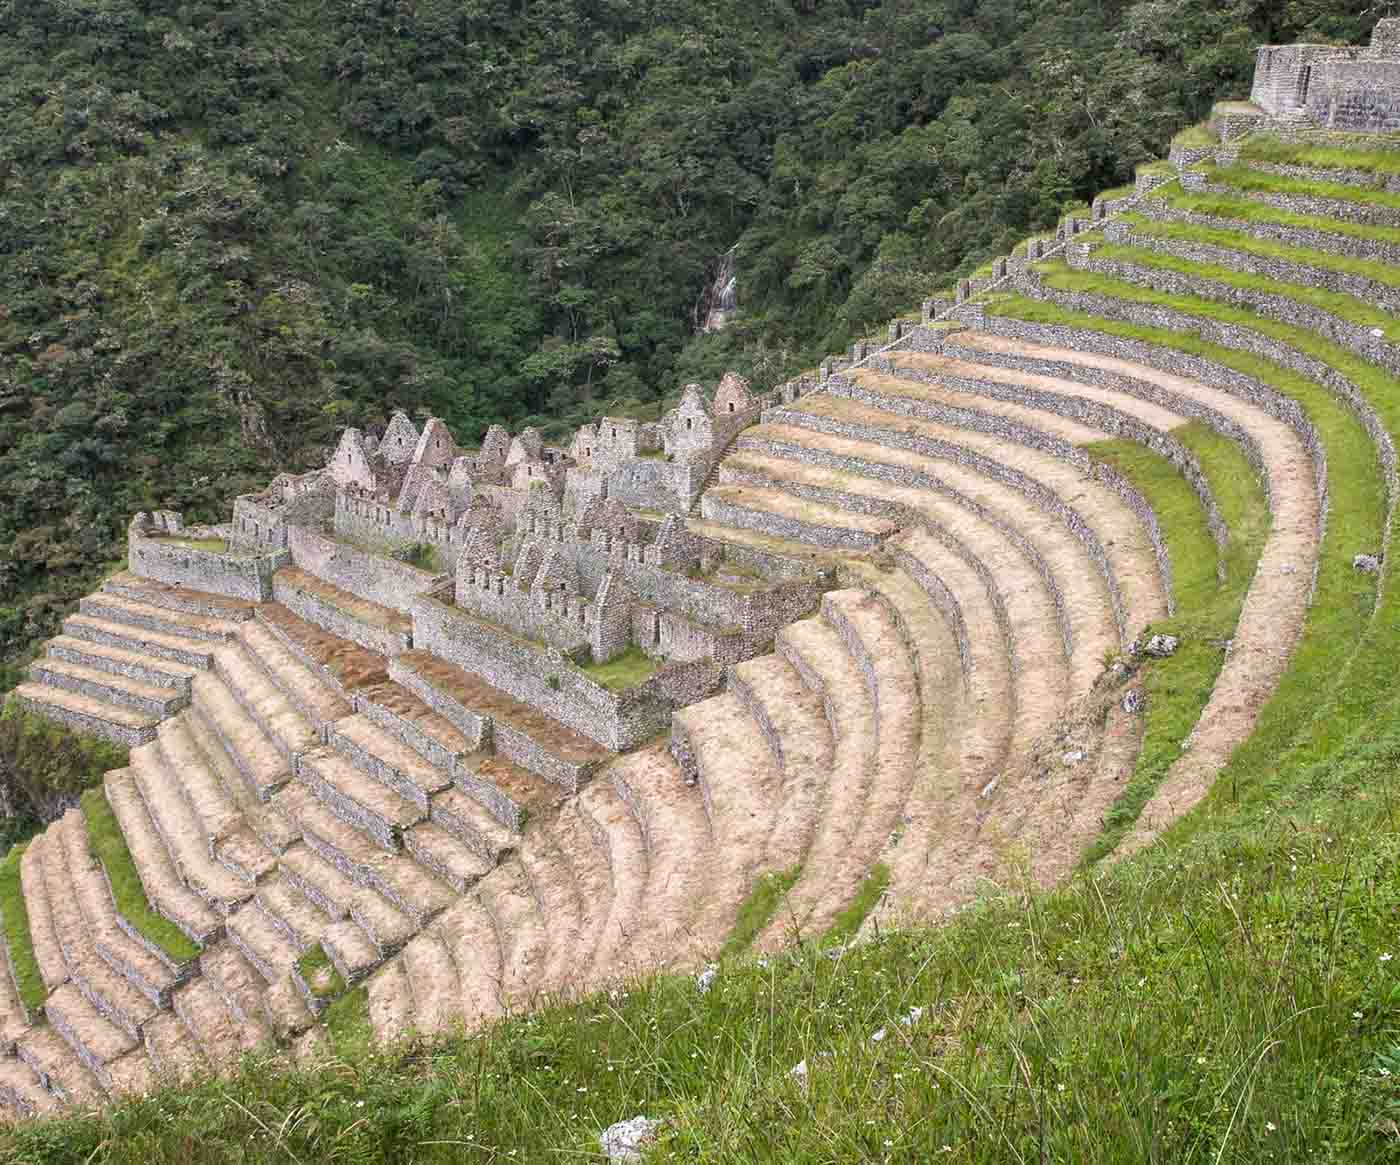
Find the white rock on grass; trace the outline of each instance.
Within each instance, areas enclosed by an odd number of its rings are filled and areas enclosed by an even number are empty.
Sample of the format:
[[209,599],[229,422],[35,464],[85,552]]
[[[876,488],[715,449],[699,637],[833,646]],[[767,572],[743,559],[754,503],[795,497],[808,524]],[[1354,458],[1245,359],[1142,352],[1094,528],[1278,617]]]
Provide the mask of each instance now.
[[707,964],[695,977],[695,981],[698,992],[703,995],[708,992],[719,973],[719,967],[714,964]]
[[642,1161],[641,1148],[654,1142],[657,1131],[664,1122],[639,1115],[631,1119],[615,1123],[600,1134],[599,1141],[602,1152],[610,1162],[637,1162]]

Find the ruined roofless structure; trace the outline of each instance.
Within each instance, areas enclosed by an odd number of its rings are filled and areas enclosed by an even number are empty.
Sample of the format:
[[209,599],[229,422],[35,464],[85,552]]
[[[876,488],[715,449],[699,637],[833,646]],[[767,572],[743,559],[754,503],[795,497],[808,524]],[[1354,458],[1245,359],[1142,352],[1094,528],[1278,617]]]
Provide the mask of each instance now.
[[[695,969],[722,947],[764,875],[798,871],[752,948],[765,952],[828,934],[863,903],[862,931],[944,916],[991,887],[1049,886],[1076,867],[1144,756],[1174,757],[1115,854],[1142,848],[1205,795],[1271,700],[1300,718],[1366,703],[1353,688],[1375,674],[1342,654],[1326,693],[1287,678],[1322,580],[1368,608],[1349,652],[1383,654],[1392,588],[1361,578],[1386,571],[1399,433],[1389,430],[1400,349],[1373,313],[1400,314],[1396,289],[1353,260],[1395,260],[1400,211],[1372,174],[1306,153],[1281,166],[1284,140],[1348,148],[1338,126],[1386,125],[1396,21],[1381,21],[1370,49],[1262,49],[1254,103],[1230,102],[1159,165],[969,278],[802,379],[758,397],[734,375],[707,391],[690,385],[660,424],[602,417],[559,446],[493,426],[477,450],[462,450],[442,422],[396,415],[379,438],[348,429],[325,467],[235,500],[231,523],[191,528],[173,511],[134,516],[126,567],[80,603],[11,698],[23,708],[130,745],[129,763],[16,854],[25,911],[0,982],[0,1105],[22,1116],[143,1092],[163,1082],[232,1069],[255,1046],[301,1060],[322,1056],[332,1035],[317,1019],[333,999],[362,1000],[380,1041],[480,1026],[557,993],[582,993],[649,971]],[[1218,677],[1187,716],[1148,717],[1143,669],[1175,644],[1145,629],[1179,609],[1172,522],[1197,546],[1208,530],[1224,580],[1234,509],[1216,504],[1217,475],[1187,426],[1232,443],[1259,479],[1248,503],[1258,562],[1232,579],[1240,613],[1220,654]],[[1374,547],[1326,538],[1329,488],[1378,498]],[[132,868],[120,902],[86,839],[95,815],[115,822]],[[1097,450],[1104,440],[1133,441],[1175,493],[1142,492]],[[1358,425],[1320,425],[1324,403]],[[1271,134],[1256,153],[1241,136]]]

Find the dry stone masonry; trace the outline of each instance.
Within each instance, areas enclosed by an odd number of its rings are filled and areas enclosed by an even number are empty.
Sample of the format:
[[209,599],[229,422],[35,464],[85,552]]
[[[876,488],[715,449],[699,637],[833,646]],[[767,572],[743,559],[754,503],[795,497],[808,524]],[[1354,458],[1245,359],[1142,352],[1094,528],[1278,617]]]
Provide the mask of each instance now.
[[[880,862],[890,879],[870,925],[937,916],[1002,878],[1060,878],[1072,867],[1131,771],[1144,728],[1145,686],[1123,678],[1179,646],[1153,624],[1175,607],[1169,533],[1148,499],[1090,448],[1108,438],[1137,442],[1180,473],[1222,551],[1233,535],[1181,427],[1201,423],[1238,445],[1262,481],[1272,523],[1225,665],[1191,741],[1146,812],[1135,846],[1200,797],[1281,676],[1311,597],[1327,515],[1328,448],[1297,400],[1214,359],[1112,333],[1104,318],[1195,336],[1269,360],[1317,383],[1352,410],[1370,437],[1390,508],[1397,497],[1394,440],[1354,380],[1276,335],[1127,297],[1056,290],[1044,264],[1233,305],[1344,345],[1382,371],[1400,372],[1392,344],[1338,312],[1290,296],[1289,288],[1321,289],[1390,311],[1393,289],[1320,254],[1393,261],[1396,247],[1365,232],[1395,215],[1358,171],[1258,165],[1260,171],[1351,186],[1355,199],[1260,193],[1254,200],[1315,220],[1230,219],[1227,186],[1209,216],[1176,210],[1164,192],[1215,187],[1198,159],[1244,166],[1241,134],[1389,129],[1400,84],[1400,21],[1382,21],[1369,48],[1261,48],[1253,102],[1217,107],[1218,146],[1181,148],[1124,194],[1108,196],[816,370],[762,395],[731,373],[710,390],[690,384],[659,423],[603,416],[560,443],[493,425],[477,448],[463,448],[442,420],[395,414],[382,432],[344,431],[327,465],[234,500],[230,523],[192,527],[167,510],[133,517],[126,566],[83,600],[10,698],[21,707],[129,747],[129,763],[105,776],[102,790],[150,907],[191,940],[179,950],[148,935],[87,846],[84,810],[72,810],[26,846],[18,865],[42,1003],[20,998],[20,975],[0,973],[0,1106],[23,1118],[233,1069],[247,1050],[273,1047],[293,1062],[326,1054],[325,1006],[362,984],[371,1027],[384,1042],[487,1023],[552,993],[581,993],[642,972],[707,966],[760,876],[801,867],[756,949],[822,935]],[[1075,327],[1017,318],[1006,292],[1086,313]],[[1270,290],[1246,292],[1190,271],[1193,264],[1267,276]],[[1172,257],[1173,269],[1106,257],[1099,240]],[[1231,231],[1300,250],[1265,258],[1230,246]],[[1150,233],[1142,221],[1211,227],[1209,243]],[[1390,543],[1354,549],[1357,573],[1379,573]]]

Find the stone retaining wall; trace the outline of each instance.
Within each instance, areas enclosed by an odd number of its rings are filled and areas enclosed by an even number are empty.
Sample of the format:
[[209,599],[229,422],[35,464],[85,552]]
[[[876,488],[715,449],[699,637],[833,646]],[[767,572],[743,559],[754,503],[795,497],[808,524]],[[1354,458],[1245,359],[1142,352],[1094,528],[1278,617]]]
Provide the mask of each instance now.
[[135,529],[134,524],[128,533],[128,567],[132,574],[163,583],[255,602],[264,602],[272,597],[272,575],[289,561],[287,551],[278,550],[263,554],[225,553],[197,548],[146,536]]
[[[707,492],[701,500],[703,518],[739,528],[754,530],[765,535],[834,548],[861,552],[876,550],[886,536],[867,531],[796,520],[783,515],[763,510],[751,509],[718,498]],[[814,543],[814,537],[821,539]]]
[[1245,198],[1290,213],[1331,219],[1376,226],[1400,226],[1400,208],[1383,206],[1373,203],[1298,193],[1246,190],[1226,184],[1208,182],[1204,175],[1198,175],[1198,181],[1188,184],[1183,176],[1183,187],[1194,193],[1204,193]]
[[446,582],[451,575],[430,573],[399,561],[381,556],[320,533],[308,527],[294,526],[288,530],[288,543],[293,563],[299,568],[336,587],[358,597],[405,614],[412,612],[415,597]]

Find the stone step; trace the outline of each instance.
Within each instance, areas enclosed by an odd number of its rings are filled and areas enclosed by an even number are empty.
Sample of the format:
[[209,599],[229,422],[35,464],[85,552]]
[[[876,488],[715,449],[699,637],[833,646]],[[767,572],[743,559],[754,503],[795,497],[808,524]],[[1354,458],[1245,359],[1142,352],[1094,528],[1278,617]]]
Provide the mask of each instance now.
[[232,622],[246,621],[253,617],[257,604],[251,601],[197,590],[141,577],[126,571],[121,571],[107,579],[101,587],[101,591],[130,600],[183,613]]
[[786,776],[824,770],[830,763],[832,741],[821,699],[805,684],[793,668],[780,655],[766,655],[734,665],[729,672],[729,687],[758,723],[778,768]]
[[806,562],[819,569],[829,569],[846,560],[865,558],[864,552],[819,546],[702,518],[690,517],[686,519],[686,529],[694,535],[722,545],[731,545],[746,550],[753,550],[783,558]]
[[694,759],[696,774],[712,830],[738,863],[746,862],[760,849],[781,784],[781,776],[758,724],[735,694],[728,692],[676,711],[673,717],[673,741],[682,736]]
[[[275,862],[275,853],[260,841],[246,821],[245,810],[257,814],[262,808],[251,800],[241,784],[227,785],[226,780],[240,782],[237,772],[217,741],[212,745],[223,764],[219,765],[201,746],[194,730],[196,718],[183,715],[162,725],[157,737],[157,744],[168,771],[179,775],[179,791],[188,803],[214,859],[245,881],[254,882],[270,870]],[[237,794],[243,796],[242,804],[234,799]]]
[[387,656],[393,656],[410,648],[412,641],[411,620],[390,608],[359,598],[295,567],[283,567],[273,575],[273,594],[276,601],[302,620],[316,625],[336,636],[349,640],[371,651]]
[[63,634],[47,641],[45,648],[48,657],[151,685],[188,692],[192,678],[200,668],[122,648],[106,645]]
[[16,1116],[27,1117],[45,1116],[55,1113],[59,1107],[59,1100],[42,1083],[30,1067],[13,1055],[0,1056],[0,1102]]
[[28,670],[32,682],[85,695],[104,703],[117,705],[160,719],[173,715],[188,703],[188,695],[182,690],[154,685],[58,658],[42,657],[31,664]]
[[477,886],[477,895],[493,922],[502,956],[502,1005],[510,1011],[529,1007],[543,986],[542,976],[547,962],[550,946],[547,922],[541,915],[529,881],[516,858],[512,858]]
[[[370,886],[359,884],[310,845],[299,845],[283,856],[280,872],[295,883],[307,897],[333,920],[348,921],[376,947],[375,962],[400,948],[418,929],[415,920],[397,908]],[[353,953],[353,944],[343,931],[336,931],[349,946]]]
[[355,693],[355,712],[410,747],[431,766],[450,773],[460,758],[474,751],[475,746],[446,718],[435,711],[404,686],[387,679],[383,682],[360,688]]
[[413,1025],[416,1031],[425,1036],[438,1035],[462,1023],[461,987],[457,970],[448,946],[438,934],[430,931],[416,936],[404,949],[400,957],[413,1001]]
[[890,519],[840,511],[775,489],[749,485],[722,484],[708,489],[701,498],[701,513],[705,519],[817,546],[856,551],[874,551],[899,528]]
[[343,700],[352,703],[360,689],[385,682],[388,659],[378,652],[371,651],[348,639],[343,638],[299,617],[283,605],[274,602],[260,605],[256,619],[295,657]]
[[110,771],[104,779],[104,790],[122,831],[148,900],[154,909],[172,922],[195,942],[208,943],[219,935],[222,924],[219,915],[204,900],[185,885],[173,863],[168,849],[149,813],[130,769]]
[[387,852],[397,852],[402,846],[402,833],[428,816],[426,811],[368,775],[339,751],[323,747],[301,756],[298,769],[298,779],[339,818],[362,832]]
[[[557,942],[553,944],[568,962],[550,976],[569,994],[581,994],[585,987],[583,976],[591,965],[606,922],[612,915],[613,875],[610,833],[602,821],[595,818],[592,808],[596,800],[579,795],[564,806],[553,824],[552,838],[567,868],[578,915],[578,938],[567,951]],[[543,899],[538,879],[531,873],[538,899]]]
[[453,892],[406,856],[387,852],[372,842],[361,832],[343,821],[320,802],[313,798],[295,808],[305,843],[357,884],[372,889],[420,926],[455,900]]
[[260,884],[254,902],[292,945],[299,957],[320,941],[320,936],[331,921],[331,917],[317,906],[293,881],[278,874],[273,875]]
[[496,754],[479,751],[459,758],[453,770],[453,781],[460,790],[480,803],[510,832],[519,833],[529,813],[546,808],[558,800],[563,791],[556,785]]
[[222,1071],[229,1071],[236,1067],[244,1054],[266,1039],[266,1028],[260,1024],[247,1025],[239,1021],[216,985],[207,978],[201,976],[176,994],[174,1004],[175,1013],[186,1033],[185,1044],[196,1050],[209,1064]]
[[204,828],[190,804],[181,793],[182,776],[172,769],[161,749],[153,744],[132,751],[130,770],[150,818],[165,845],[173,865],[187,886],[217,912],[226,914],[254,893],[251,881],[213,858]]
[[92,933],[74,891],[73,874],[68,865],[68,847],[64,844],[63,830],[82,825],[79,810],[75,810],[51,828],[43,854],[43,873],[55,931],[72,983],[103,1018],[121,1028],[134,1040],[139,1037],[140,1025],[158,1010],[157,1005],[111,966],[97,951]]
[[[577,732],[570,729],[477,677],[422,650],[403,652],[389,663],[389,676],[453,725],[476,750],[493,749],[498,758],[505,759],[569,793],[577,792],[613,754]],[[514,789],[503,790],[519,803],[533,808],[535,799],[548,799],[552,793],[546,788],[535,789],[522,786],[519,792]]]
[[50,830],[57,831],[64,847],[72,890],[86,924],[93,947],[112,969],[139,990],[155,1007],[166,1007],[175,984],[193,969],[188,963],[180,963],[156,944],[145,938],[118,912],[105,872],[89,851],[87,832],[81,810],[72,810]]
[[64,636],[157,659],[180,663],[201,670],[211,667],[216,643],[182,635],[160,633],[113,620],[80,614],[67,617],[63,623]]
[[261,731],[262,735],[281,753],[287,768],[294,767],[296,755],[319,745],[320,737],[315,728],[299,711],[240,641],[224,647],[215,653],[214,672],[227,685],[228,691]]
[[289,976],[292,967],[301,953],[286,932],[267,912],[251,902],[229,917],[226,927],[229,938],[237,949],[269,984]]
[[106,1091],[111,1091],[113,1083],[108,1064],[139,1046],[139,1041],[100,1014],[71,981],[49,995],[45,1002],[45,1013],[50,1025],[72,1048],[79,1059]]
[[[20,1000],[14,979],[5,962],[0,962],[0,1059],[13,1054],[14,1041],[27,1030],[31,1020],[26,1008]],[[7,944],[4,937],[0,935],[0,961],[7,958]]]
[[[185,790],[192,801],[198,800],[198,813],[210,812],[206,827],[217,821],[225,823],[214,844],[216,858],[244,877],[255,878],[264,873],[266,857],[247,841],[248,834],[261,848],[276,856],[297,840],[299,833],[270,802],[262,802],[253,794],[241,770],[218,735],[205,718],[192,710],[163,727],[167,732],[173,724],[181,725],[196,749],[198,756],[190,756],[193,764],[203,757],[204,765],[190,769]],[[238,813],[242,820],[227,816],[230,811]]]
[[55,926],[44,874],[45,849],[51,844],[57,846],[57,840],[51,842],[45,833],[31,839],[21,858],[21,886],[24,897],[30,932],[32,950],[46,990],[53,991],[68,979],[68,970]]
[[[177,1087],[187,1085],[209,1072],[210,1066],[201,1051],[196,1039],[179,1014],[174,1010],[160,1013],[145,1024],[142,1031],[143,1044],[157,1079],[162,1087]],[[222,1001],[215,992],[213,1000],[203,1005],[206,1009],[215,1005],[222,1009]],[[203,979],[197,979],[190,986],[197,984],[207,992],[214,991]]]
[[597,891],[586,891],[586,904],[591,907],[602,901],[607,902],[595,925],[589,971],[581,977],[586,984],[601,982],[601,969],[610,959],[614,951],[641,927],[644,908],[644,893],[649,874],[650,863],[644,838],[637,817],[618,794],[611,781],[596,781],[579,795],[578,801],[599,831],[600,844],[606,856],[608,882],[606,896]]
[[587,959],[577,959],[577,948],[583,939],[584,907],[580,887],[570,860],[555,839],[554,831],[540,828],[531,831],[516,852],[516,858],[526,878],[547,938],[543,962],[533,969],[535,991],[559,991],[567,985],[577,967],[587,965]]
[[[202,977],[195,981],[206,983],[214,988],[237,1027],[241,1046],[247,1050],[272,1037],[274,1024],[271,1007],[274,998],[264,979],[231,942],[221,942],[203,953],[201,957]],[[209,1006],[217,1013],[212,1001]]]
[[335,687],[314,670],[308,667],[264,621],[254,620],[244,624],[239,633],[239,638],[247,654],[259,666],[293,706],[318,732],[332,722],[351,713],[351,705]]
[[239,771],[249,792],[259,801],[265,801],[292,777],[292,764],[238,701],[221,678],[213,675],[200,675],[194,680],[192,706],[212,735],[217,738]]
[[236,634],[238,624],[229,620],[188,613],[128,598],[109,592],[99,592],[80,599],[79,614],[157,633],[220,643]]
[[328,957],[347,985],[354,985],[367,976],[383,960],[381,950],[361,926],[351,919],[343,919],[331,924],[322,935],[321,944]]
[[100,737],[129,748],[135,747],[154,738],[159,718],[151,714],[101,700],[82,693],[33,682],[24,682],[13,688],[8,697],[26,711],[60,723],[77,732]]
[[834,758],[834,744],[823,696],[809,687],[791,664],[779,654],[743,662],[732,669],[730,687],[736,698],[743,703],[761,728],[781,783],[774,794],[775,815],[763,849],[763,865],[775,869],[789,869],[801,860],[822,791],[828,781]]
[[404,833],[403,837],[405,850],[415,861],[459,893],[463,893],[493,869],[495,864],[435,823],[429,821],[419,823]]
[[475,798],[454,787],[443,790],[434,796],[431,809],[431,821],[470,848],[489,864],[495,865],[517,844],[517,835],[505,827]]
[[468,895],[442,915],[435,926],[451,956],[458,973],[460,1006],[465,1024],[470,1029],[502,1013],[502,969],[499,942],[492,918],[475,895]]
[[41,1085],[56,1097],[60,1103],[75,1106],[101,1103],[104,1091],[95,1077],[64,1038],[51,1025],[41,1025],[30,1029],[17,1043],[16,1054],[38,1079]]
[[414,1029],[414,1001],[405,970],[400,959],[392,959],[370,978],[367,991],[369,1020],[378,1043],[392,1045],[410,1036]]
[[357,714],[338,721],[330,730],[328,743],[363,771],[400,796],[412,802],[425,812],[429,809],[432,795],[452,784],[451,769],[439,767],[428,761],[408,744],[396,738],[365,716]]

